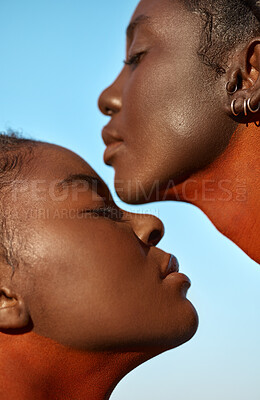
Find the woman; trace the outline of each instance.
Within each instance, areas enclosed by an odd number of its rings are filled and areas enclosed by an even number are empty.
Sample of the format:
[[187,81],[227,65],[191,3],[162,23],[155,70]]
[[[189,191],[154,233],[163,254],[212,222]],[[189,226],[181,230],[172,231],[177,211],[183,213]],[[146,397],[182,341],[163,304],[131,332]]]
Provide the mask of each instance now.
[[114,83],[101,94],[99,104],[101,111],[111,117],[109,124],[104,128],[102,136],[107,148],[104,155],[105,162],[115,168],[115,185],[118,195],[127,203],[142,203],[161,200],[176,200],[188,202],[201,208],[221,232],[236,243],[255,261],[260,261],[259,242],[260,227],[258,214],[259,200],[259,150],[260,144],[258,126],[260,118],[260,7],[256,1],[234,0],[141,0],[136,9],[127,30],[127,56],[124,67]]
[[0,139],[1,159],[1,252],[0,275],[0,397],[5,400],[89,399],[101,400],[108,399],[115,386],[130,370],[147,360],[190,339],[197,329],[197,314],[186,296],[190,283],[185,275],[178,273],[178,264],[175,257],[165,253],[155,247],[163,235],[163,226],[160,220],[152,216],[126,213],[119,209],[113,201],[106,185],[86,162],[68,150],[54,145],[1,135]]

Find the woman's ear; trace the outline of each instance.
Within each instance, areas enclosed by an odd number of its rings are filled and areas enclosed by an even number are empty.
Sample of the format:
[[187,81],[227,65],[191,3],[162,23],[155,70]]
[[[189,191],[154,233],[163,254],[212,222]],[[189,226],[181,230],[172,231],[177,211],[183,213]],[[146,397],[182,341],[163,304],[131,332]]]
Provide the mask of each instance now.
[[22,297],[10,289],[6,287],[0,287],[0,329],[14,329],[23,328],[27,326],[30,320],[30,316],[24,301]]
[[227,110],[229,114],[239,122],[249,123],[250,122],[255,122],[260,120],[260,37],[252,39],[242,50],[240,50],[235,54],[227,73],[226,89],[228,97]]

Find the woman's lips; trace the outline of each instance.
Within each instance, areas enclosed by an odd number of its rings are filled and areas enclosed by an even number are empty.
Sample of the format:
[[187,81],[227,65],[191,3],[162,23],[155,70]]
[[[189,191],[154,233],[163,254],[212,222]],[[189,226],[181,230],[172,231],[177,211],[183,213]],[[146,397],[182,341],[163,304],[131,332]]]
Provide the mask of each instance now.
[[124,142],[122,141],[115,141],[108,145],[104,153],[104,162],[107,163],[111,160],[113,156],[117,153],[119,149],[123,146]]
[[102,138],[104,142],[107,147],[104,153],[104,162],[107,163],[114,155],[124,143],[124,141],[120,138],[118,134],[115,130],[109,129],[107,128],[109,127],[104,127],[102,131]]

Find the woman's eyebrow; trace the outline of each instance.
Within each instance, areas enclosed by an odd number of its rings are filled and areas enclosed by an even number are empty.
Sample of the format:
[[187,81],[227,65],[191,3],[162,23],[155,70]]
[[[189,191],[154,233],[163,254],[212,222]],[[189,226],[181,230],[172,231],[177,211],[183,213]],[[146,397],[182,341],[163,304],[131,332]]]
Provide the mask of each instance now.
[[151,18],[143,14],[142,14],[138,16],[128,25],[126,32],[127,38],[131,39],[133,37],[134,31],[138,25],[139,25],[150,19]]
[[91,187],[93,189],[97,190],[97,188],[103,187],[103,183],[99,178],[84,174],[72,174],[67,177],[61,181],[56,184],[56,188],[60,190],[65,189],[63,188],[72,186],[71,187],[75,186],[75,183],[84,183],[82,182],[88,183]]

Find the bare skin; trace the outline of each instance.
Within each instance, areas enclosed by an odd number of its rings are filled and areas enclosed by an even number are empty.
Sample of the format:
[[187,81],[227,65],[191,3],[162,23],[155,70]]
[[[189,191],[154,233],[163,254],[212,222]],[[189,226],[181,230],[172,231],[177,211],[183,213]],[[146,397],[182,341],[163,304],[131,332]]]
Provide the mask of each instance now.
[[166,273],[169,263],[170,255],[155,247],[165,232],[161,221],[154,216],[125,213],[115,205],[105,184],[85,161],[70,151],[53,145],[39,144],[33,151],[33,157],[28,159],[4,200],[7,229],[12,233],[12,245],[14,254],[19,256],[19,264],[14,270],[2,260],[0,265],[0,395],[6,400],[88,399],[99,400],[108,399],[117,383],[131,370],[152,357],[187,341],[194,335],[198,323],[196,311],[186,297],[190,283],[186,276],[178,272],[176,259],[171,257],[172,273]]
[[42,400],[55,399],[59,400],[72,399],[83,400],[87,399],[94,400],[105,400],[109,398],[114,388],[125,375],[142,363],[159,353],[155,352],[121,352],[114,352],[82,353],[61,345],[47,338],[30,333],[11,338],[0,333],[1,347],[4,351],[4,359],[1,360],[0,391],[1,398],[8,400]]
[[[259,129],[251,124],[249,128],[239,125],[232,138],[225,152],[206,168],[192,175],[189,179],[173,188],[168,190],[166,195],[162,194],[168,200],[181,200],[195,205],[201,209],[210,219],[219,231],[234,242],[247,254],[258,263],[260,262],[259,245],[259,240],[260,228],[258,211],[260,206],[260,189],[257,174],[259,175]],[[258,154],[254,154],[257,148]]]
[[[228,55],[228,66],[226,74],[216,79],[216,71],[201,63],[197,54],[201,39],[202,23],[200,16],[188,11],[180,0],[141,0],[131,19],[128,31],[126,64],[113,84],[102,93],[99,100],[100,111],[112,118],[101,134],[107,147],[104,156],[104,161],[115,169],[115,187],[119,196],[128,203],[142,203],[165,200],[175,200],[188,202],[195,205],[205,212],[220,232],[232,240],[254,260],[260,262],[260,248],[259,244],[260,226],[258,211],[259,203],[259,153],[260,149],[259,130],[253,123],[260,120],[260,114],[247,111],[248,116],[243,116],[244,108],[244,100],[250,99],[250,106],[255,111],[260,101],[260,38],[254,38],[248,43],[242,43]],[[226,86],[231,91],[239,81],[238,76],[241,82],[235,94],[227,94]],[[235,112],[239,114],[236,118],[231,111],[231,101],[235,99]]]

